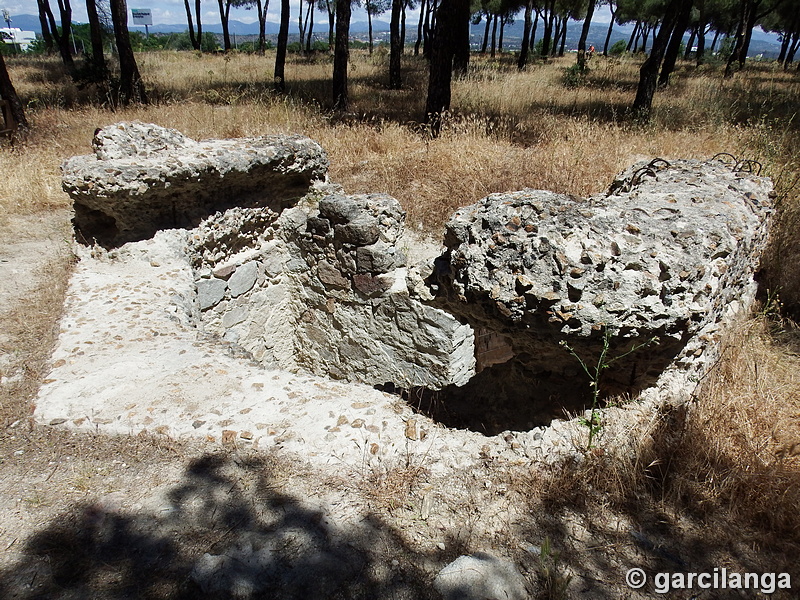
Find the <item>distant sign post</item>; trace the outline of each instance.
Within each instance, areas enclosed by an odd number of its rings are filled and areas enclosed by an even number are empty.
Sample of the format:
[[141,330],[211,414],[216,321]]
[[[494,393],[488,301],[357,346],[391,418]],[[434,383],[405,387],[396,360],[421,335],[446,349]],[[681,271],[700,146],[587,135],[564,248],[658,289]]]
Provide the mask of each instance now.
[[144,25],[146,30],[146,36],[149,37],[149,31],[148,26],[153,24],[152,17],[151,9],[140,9],[132,8],[131,10],[133,18],[133,25]]

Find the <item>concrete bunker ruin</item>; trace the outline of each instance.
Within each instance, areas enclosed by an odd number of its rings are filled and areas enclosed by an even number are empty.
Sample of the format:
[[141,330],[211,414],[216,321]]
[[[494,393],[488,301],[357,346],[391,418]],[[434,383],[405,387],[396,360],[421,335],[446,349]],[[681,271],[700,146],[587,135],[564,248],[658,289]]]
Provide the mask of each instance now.
[[524,431],[584,408],[591,395],[590,381],[565,344],[591,366],[607,342],[612,359],[645,342],[653,342],[613,363],[601,380],[602,394],[630,396],[667,386],[674,395],[686,397],[714,359],[720,329],[731,316],[749,307],[755,295],[754,275],[766,238],[771,205],[771,182],[714,161],[655,161],[634,165],[618,176],[607,194],[584,199],[534,189],[494,195],[458,210],[447,223],[442,250],[415,262],[407,258],[418,243],[404,228],[405,214],[398,201],[384,194],[348,195],[326,179],[327,155],[314,141],[297,136],[194,142],[176,131],[138,122],[109,126],[95,135],[95,154],[71,159],[64,165],[64,187],[74,200],[77,238],[113,249],[166,228],[186,227],[177,251],[191,269],[195,290],[172,299],[182,319],[268,368],[306,372],[397,392],[443,424],[493,434],[508,430]]

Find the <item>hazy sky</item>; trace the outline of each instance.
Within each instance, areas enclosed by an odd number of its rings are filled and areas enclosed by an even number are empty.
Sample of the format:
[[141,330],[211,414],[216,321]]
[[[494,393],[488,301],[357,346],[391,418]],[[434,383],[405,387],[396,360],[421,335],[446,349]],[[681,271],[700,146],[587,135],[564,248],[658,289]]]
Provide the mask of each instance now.
[[[186,22],[186,15],[183,0],[128,0],[128,8],[148,8],[152,10],[154,24],[181,24]],[[0,9],[8,9],[13,20],[15,14],[37,15],[37,0],[0,0]],[[219,23],[220,19],[217,2],[213,0],[203,0],[203,22]],[[255,9],[247,10],[232,8],[231,19],[247,22],[257,22],[257,13]],[[85,4],[79,0],[73,0],[73,22],[87,22]],[[608,23],[611,18],[607,5],[597,8],[593,22]],[[275,23],[279,22],[279,11],[280,3],[276,0],[271,0],[267,20]],[[358,7],[354,7],[353,21],[366,21],[366,13]],[[293,21],[297,20],[299,0],[291,0]],[[416,11],[408,11],[407,18],[412,22],[420,14]],[[54,14],[58,17],[57,2],[50,0]],[[377,18],[387,22],[390,16],[389,11]],[[315,22],[321,22],[324,15],[317,13]],[[129,24],[131,19],[129,12]]]

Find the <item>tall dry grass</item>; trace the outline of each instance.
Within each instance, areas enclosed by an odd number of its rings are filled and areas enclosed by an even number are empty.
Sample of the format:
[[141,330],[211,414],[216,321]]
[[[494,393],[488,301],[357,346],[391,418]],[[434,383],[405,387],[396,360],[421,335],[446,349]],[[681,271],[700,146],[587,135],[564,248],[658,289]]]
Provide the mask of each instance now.
[[798,352],[799,332],[792,327],[776,343],[774,322],[761,315],[731,331],[723,345],[722,357],[701,384],[695,401],[687,405],[665,405],[642,426],[622,429],[625,440],[588,454],[580,464],[558,465],[543,473],[532,473],[529,487],[530,508],[533,513],[559,516],[575,512],[585,515],[597,543],[631,541],[631,533],[656,545],[663,542],[671,553],[699,570],[721,566],[797,573],[796,554],[800,541],[800,360]]

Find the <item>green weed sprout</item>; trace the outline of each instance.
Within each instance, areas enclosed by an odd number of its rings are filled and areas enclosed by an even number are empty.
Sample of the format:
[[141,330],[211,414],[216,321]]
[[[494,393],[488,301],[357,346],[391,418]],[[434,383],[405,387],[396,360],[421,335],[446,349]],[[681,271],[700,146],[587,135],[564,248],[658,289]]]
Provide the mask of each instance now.
[[592,449],[594,440],[602,429],[601,414],[599,410],[600,390],[600,384],[603,372],[616,362],[621,359],[645,347],[658,343],[659,339],[656,335],[639,344],[634,345],[627,351],[612,358],[609,357],[612,333],[606,326],[603,336],[603,348],[595,365],[589,366],[564,339],[560,343],[578,362],[589,378],[592,391],[592,399],[591,410],[589,418],[584,417],[580,419],[580,423],[588,428],[589,436],[586,451]]

